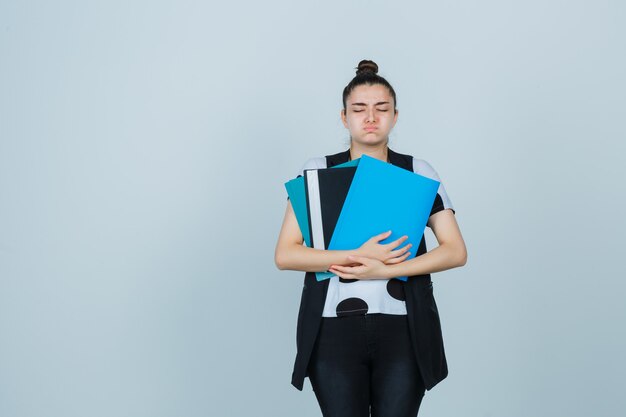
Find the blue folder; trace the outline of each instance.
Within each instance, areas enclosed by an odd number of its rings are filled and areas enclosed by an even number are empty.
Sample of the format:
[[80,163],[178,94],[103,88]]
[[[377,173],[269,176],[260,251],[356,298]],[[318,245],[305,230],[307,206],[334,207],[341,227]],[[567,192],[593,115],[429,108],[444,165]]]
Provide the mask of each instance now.
[[[393,234],[380,243],[388,243],[404,235],[409,235],[404,244],[412,243],[409,258],[414,257],[421,241],[439,186],[439,182],[363,154],[359,163],[328,248],[330,250],[351,250],[359,247],[372,236],[391,230]],[[408,277],[397,277],[405,282]]]
[[304,177],[300,176],[285,183],[285,186],[301,232],[305,243],[309,247],[311,247],[306,201],[306,197],[304,185]]

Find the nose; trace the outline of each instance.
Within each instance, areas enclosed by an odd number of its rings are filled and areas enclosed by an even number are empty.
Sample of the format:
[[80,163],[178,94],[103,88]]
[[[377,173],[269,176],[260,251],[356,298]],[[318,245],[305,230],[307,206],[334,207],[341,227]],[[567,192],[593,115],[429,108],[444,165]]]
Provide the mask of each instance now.
[[370,122],[374,122],[375,120],[375,116],[374,109],[371,109],[367,111],[367,121]]

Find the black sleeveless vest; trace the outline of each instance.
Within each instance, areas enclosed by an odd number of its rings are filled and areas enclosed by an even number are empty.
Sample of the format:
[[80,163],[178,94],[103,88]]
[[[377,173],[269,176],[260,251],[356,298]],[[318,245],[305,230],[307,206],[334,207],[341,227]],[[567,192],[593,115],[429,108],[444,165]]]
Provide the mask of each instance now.
[[[433,287],[430,274],[410,276],[406,282],[402,281],[406,299],[406,306],[412,344],[422,378],[428,391],[447,376],[448,372],[438,311],[433,293]],[[329,283],[329,279],[317,281],[314,273],[306,271],[305,275],[297,323],[296,338],[297,352],[291,382],[299,391],[303,389],[304,380],[308,375],[308,366],[319,328]],[[413,172],[413,156],[400,154],[388,149],[389,162],[396,166],[406,169]],[[326,156],[327,168],[349,161],[350,156],[349,150],[332,155]],[[415,256],[419,256],[427,252],[423,236]]]

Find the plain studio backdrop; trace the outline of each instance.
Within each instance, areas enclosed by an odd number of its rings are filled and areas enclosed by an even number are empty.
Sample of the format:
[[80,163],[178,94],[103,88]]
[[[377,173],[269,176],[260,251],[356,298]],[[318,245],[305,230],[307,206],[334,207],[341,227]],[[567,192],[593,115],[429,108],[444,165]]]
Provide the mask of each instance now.
[[[4,417],[321,416],[308,379],[302,393],[290,385],[303,272],[277,271],[272,258],[286,203],[284,182],[296,176],[306,159],[348,149],[348,133],[340,122],[341,93],[361,59],[373,59],[398,93],[399,120],[391,136],[390,148],[428,161],[439,173],[453,203],[470,254],[466,267],[433,274],[450,374],[426,395],[419,415],[459,417],[623,416],[626,400],[623,391],[626,368],[624,233],[626,108],[626,8],[621,1],[493,1],[385,2],[363,1],[301,2],[282,1],[217,3],[196,1],[22,2],[3,0],[0,4],[0,415]],[[428,249],[437,242],[427,228]]]

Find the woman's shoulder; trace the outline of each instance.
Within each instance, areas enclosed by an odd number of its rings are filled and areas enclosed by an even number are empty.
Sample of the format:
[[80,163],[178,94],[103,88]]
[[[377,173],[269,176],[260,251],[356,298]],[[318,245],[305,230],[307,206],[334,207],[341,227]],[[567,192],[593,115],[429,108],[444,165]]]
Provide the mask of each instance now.
[[439,181],[440,179],[439,175],[430,163],[424,159],[413,157],[413,171],[416,173],[435,180]]
[[305,170],[310,169],[322,169],[326,168],[326,158],[324,157],[312,157],[305,161],[299,173],[299,175],[303,175]]
[[429,162],[428,163],[425,159],[417,158],[409,154],[405,154],[393,151],[394,150],[389,149],[390,156],[392,156],[398,161],[405,160],[404,164],[408,164],[410,162],[413,168],[413,172],[432,179],[439,181],[439,177],[436,171]]
[[306,160],[306,161],[303,166],[308,168],[305,169],[314,169],[325,168],[326,166],[326,158],[324,157],[313,157]]
[[439,188],[438,186],[437,194],[431,215],[438,211],[450,208],[455,214],[456,212],[438,173],[432,166],[430,163],[423,159],[417,158],[413,158],[413,167],[415,173],[439,182]]

